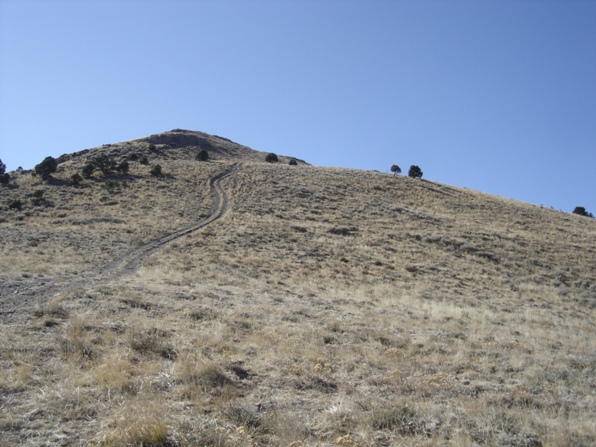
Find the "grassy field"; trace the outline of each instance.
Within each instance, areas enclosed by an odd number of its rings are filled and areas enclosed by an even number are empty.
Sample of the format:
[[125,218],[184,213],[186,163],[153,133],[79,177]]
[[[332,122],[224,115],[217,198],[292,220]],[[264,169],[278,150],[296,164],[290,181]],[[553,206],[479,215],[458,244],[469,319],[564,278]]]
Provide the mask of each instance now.
[[[10,173],[15,181],[0,190],[0,446],[343,446],[593,446],[596,442],[596,220],[419,179],[376,172],[288,164],[287,156],[273,164],[263,162],[266,155],[215,136],[178,131],[67,155],[48,183],[26,172]],[[169,243],[148,256],[134,273],[115,277],[101,268],[126,250],[139,250],[159,238],[190,227],[210,215],[213,197],[208,180],[239,161],[243,168],[222,181],[229,204],[222,217]],[[131,160],[129,173],[95,174],[77,186],[68,185],[70,176],[101,152],[120,160],[134,153],[149,158],[146,165]],[[210,151],[208,163],[194,160],[201,147]],[[155,178],[148,172],[159,163],[165,175]],[[21,210],[7,209],[14,199],[23,202]]]

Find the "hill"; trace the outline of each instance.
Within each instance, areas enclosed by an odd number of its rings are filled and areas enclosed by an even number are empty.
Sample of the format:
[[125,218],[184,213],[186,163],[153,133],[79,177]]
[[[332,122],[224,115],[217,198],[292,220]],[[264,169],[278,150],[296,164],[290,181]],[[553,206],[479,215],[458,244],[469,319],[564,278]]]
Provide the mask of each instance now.
[[[596,444],[596,343],[594,319],[596,306],[596,220],[428,181],[375,172],[288,164],[291,157],[280,157],[280,163],[265,163],[265,154],[219,137],[196,132],[176,130],[144,138],[61,156],[57,172],[46,182],[28,172],[11,172],[11,185],[0,188],[0,336],[0,445],[20,445],[381,446],[405,445],[586,446]],[[101,156],[129,164],[128,172],[97,171],[78,185],[69,184],[70,177]],[[207,163],[194,158],[203,148],[210,154]],[[8,209],[7,203],[22,202],[22,209]],[[150,175],[158,163],[163,175]]]

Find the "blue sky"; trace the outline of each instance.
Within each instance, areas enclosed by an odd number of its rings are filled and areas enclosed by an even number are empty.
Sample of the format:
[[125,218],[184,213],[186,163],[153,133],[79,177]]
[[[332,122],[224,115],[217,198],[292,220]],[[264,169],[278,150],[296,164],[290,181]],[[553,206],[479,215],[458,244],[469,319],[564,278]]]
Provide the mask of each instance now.
[[0,0],[0,157],[11,169],[32,167],[48,155],[54,156],[179,128],[215,133],[259,150],[295,156],[317,165],[389,171],[391,164],[398,164],[405,173],[412,163],[422,167],[424,178],[567,211],[581,205],[596,214],[596,1],[533,1],[247,0],[240,1],[142,0]]

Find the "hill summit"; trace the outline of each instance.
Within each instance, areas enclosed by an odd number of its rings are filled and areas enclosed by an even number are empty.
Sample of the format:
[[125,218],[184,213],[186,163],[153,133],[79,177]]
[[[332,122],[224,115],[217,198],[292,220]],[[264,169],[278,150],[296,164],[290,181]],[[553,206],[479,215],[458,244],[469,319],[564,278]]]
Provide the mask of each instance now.
[[[60,156],[57,170],[46,181],[25,171],[12,173],[10,185],[0,187],[0,337],[0,434],[5,445],[27,445],[384,446],[400,445],[585,446],[596,444],[594,387],[596,374],[596,220],[421,179],[370,171],[311,166],[280,155],[277,163],[265,162],[267,154],[205,133],[177,130]],[[209,153],[206,162],[196,158],[203,149]]]
[[[123,142],[112,144],[107,144],[97,148],[88,149],[70,154],[64,154],[57,159],[61,163],[81,157],[85,159],[103,154],[113,157],[127,157],[134,153],[147,156],[170,159],[187,159],[195,155],[201,150],[206,150],[209,154],[209,158],[213,160],[225,160],[264,161],[267,154],[234,142],[226,138],[201,132],[181,129],[174,129],[169,131]],[[281,160],[286,163],[294,157],[280,156]],[[296,160],[303,164],[303,160]]]

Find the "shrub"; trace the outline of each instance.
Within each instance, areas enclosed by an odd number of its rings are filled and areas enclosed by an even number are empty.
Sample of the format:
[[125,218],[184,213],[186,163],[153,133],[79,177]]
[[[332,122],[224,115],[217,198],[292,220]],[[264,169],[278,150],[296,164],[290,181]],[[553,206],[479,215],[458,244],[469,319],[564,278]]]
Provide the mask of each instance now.
[[119,164],[118,165],[116,168],[119,172],[121,172],[125,174],[128,173],[130,167],[128,161],[124,160]]
[[72,185],[78,185],[82,182],[83,178],[79,173],[75,173],[70,177],[69,182]]
[[294,159],[290,159],[289,164],[289,165],[294,166],[298,164],[296,160]]
[[162,169],[160,165],[158,164],[152,167],[150,171],[150,174],[155,177],[159,177],[163,175]]
[[379,430],[384,430],[397,432],[401,435],[414,435],[424,433],[424,421],[418,417],[415,411],[406,405],[402,404],[391,408],[383,408],[372,412],[371,419],[371,424],[374,429]]
[[23,204],[22,203],[20,200],[17,199],[10,202],[9,201],[8,208],[11,209],[15,209],[19,210],[21,209]]
[[103,185],[106,190],[110,193],[112,194],[120,190],[121,185],[118,181],[111,179],[110,179]]
[[401,168],[397,165],[392,165],[391,168],[390,167],[392,173],[394,173],[394,175],[399,174],[402,172]]
[[6,166],[2,161],[0,158],[0,175],[4,175],[5,171],[6,171]]
[[130,154],[128,158],[130,159],[128,160],[135,161],[139,160],[139,155],[137,153],[134,153]]
[[95,167],[102,171],[103,174],[107,174],[112,171],[116,169],[116,161],[104,154],[98,156],[93,158],[91,162]]
[[91,162],[85,165],[82,170],[82,176],[85,178],[90,178],[94,172],[96,168],[94,164]]
[[578,206],[573,210],[573,214],[575,214],[588,217],[593,217],[592,213],[587,212],[585,208],[586,207],[582,207]]
[[266,162],[273,163],[279,162],[279,160],[276,154],[272,153],[270,153],[266,156],[265,160]]
[[144,165],[148,165],[149,163],[147,156],[144,155],[140,157],[139,162],[140,164]]
[[207,161],[209,157],[209,152],[204,149],[203,149],[196,155],[196,159],[199,161]]
[[33,193],[31,197],[31,201],[32,205],[36,206],[40,206],[45,203],[44,192],[43,190],[38,190]]
[[56,172],[58,163],[54,157],[48,156],[39,164],[35,166],[34,170],[34,174],[41,176],[42,180],[46,180],[50,177],[52,173]]
[[412,165],[409,170],[408,176],[412,178],[422,178],[423,174],[422,170],[418,166],[414,165]]

